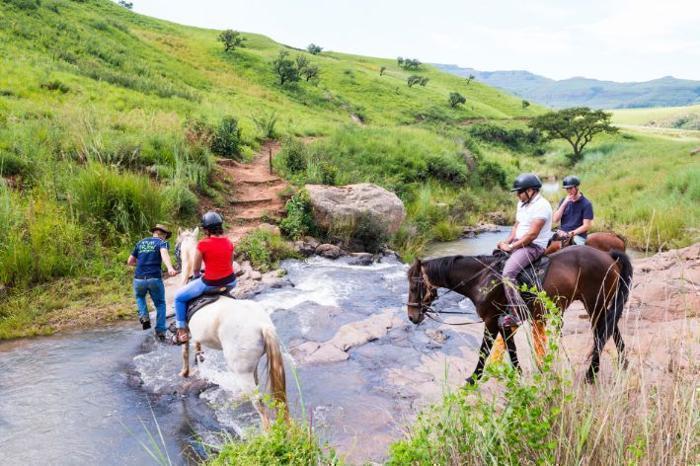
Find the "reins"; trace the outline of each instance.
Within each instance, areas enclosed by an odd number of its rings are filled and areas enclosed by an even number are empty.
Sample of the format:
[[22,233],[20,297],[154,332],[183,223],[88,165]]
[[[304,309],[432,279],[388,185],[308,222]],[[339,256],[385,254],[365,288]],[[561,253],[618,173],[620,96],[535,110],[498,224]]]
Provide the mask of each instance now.
[[[418,303],[407,303],[405,304],[419,307],[424,315],[434,321],[443,324],[457,326],[470,325],[484,323],[481,319],[476,321],[456,323],[452,323],[437,319],[430,314],[438,315],[442,314],[465,315],[470,314],[465,312],[447,311],[437,311],[429,304],[423,303],[423,291],[424,281],[422,276],[411,278],[421,285],[419,289]],[[458,288],[480,277],[485,273],[489,271],[495,271],[493,265],[485,264],[480,261],[485,267],[479,272],[467,279],[462,280],[456,285],[448,289],[442,296],[446,295],[454,291]],[[436,291],[436,295],[435,299],[439,298]],[[496,263],[501,262],[500,258]]]

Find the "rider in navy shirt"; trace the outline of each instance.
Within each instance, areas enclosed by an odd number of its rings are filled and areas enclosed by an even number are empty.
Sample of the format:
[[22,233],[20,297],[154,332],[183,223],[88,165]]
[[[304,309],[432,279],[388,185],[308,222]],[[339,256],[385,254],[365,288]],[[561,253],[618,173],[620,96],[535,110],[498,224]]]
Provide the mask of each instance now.
[[568,236],[573,238],[573,243],[579,245],[585,244],[587,233],[591,226],[594,217],[592,203],[579,191],[580,180],[574,176],[567,176],[563,181],[563,187],[567,190],[567,195],[560,203],[558,208],[552,217],[554,222],[560,221],[560,227],[557,233],[560,237]]
[[166,316],[165,290],[162,278],[161,264],[165,263],[169,275],[173,277],[177,273],[171,263],[168,252],[169,246],[166,240],[172,235],[164,225],[158,224],[151,230],[153,236],[139,241],[134,248],[128,260],[128,264],[136,267],[133,285],[140,321],[144,330],[149,329],[151,325],[145,296],[149,294],[156,308],[157,316],[155,334],[162,342],[165,338],[166,326],[165,328]]

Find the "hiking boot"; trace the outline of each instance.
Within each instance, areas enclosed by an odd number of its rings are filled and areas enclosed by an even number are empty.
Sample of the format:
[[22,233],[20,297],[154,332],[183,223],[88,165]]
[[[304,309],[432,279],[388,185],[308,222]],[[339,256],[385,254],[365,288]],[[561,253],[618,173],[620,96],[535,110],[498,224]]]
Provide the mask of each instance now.
[[180,345],[188,342],[190,338],[189,331],[185,328],[178,328],[172,338],[172,343],[176,345]]
[[510,314],[504,314],[499,317],[498,322],[499,327],[503,328],[514,327],[519,327],[522,323],[518,317],[514,315]]
[[147,330],[151,328],[151,322],[149,317],[147,316],[141,316],[139,319],[140,323],[142,324],[142,328],[143,330]]

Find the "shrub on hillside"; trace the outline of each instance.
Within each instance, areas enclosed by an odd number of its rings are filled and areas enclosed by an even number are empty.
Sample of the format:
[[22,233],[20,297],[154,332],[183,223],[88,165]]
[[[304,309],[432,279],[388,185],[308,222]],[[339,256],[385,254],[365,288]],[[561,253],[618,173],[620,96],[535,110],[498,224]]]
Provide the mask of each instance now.
[[236,48],[240,47],[244,47],[245,39],[240,32],[228,29],[221,32],[217,39],[219,41],[223,43],[225,52],[233,52]]
[[35,10],[39,8],[41,4],[41,0],[3,0],[4,2],[17,8],[23,10]]
[[91,164],[75,177],[72,184],[73,207],[85,224],[115,240],[117,234],[140,235],[147,231],[155,223],[163,220],[163,195],[158,187],[147,178],[126,172],[122,172],[96,164]]
[[50,91],[58,91],[64,94],[70,91],[70,88],[59,80],[53,80],[51,81],[45,82],[40,85],[41,88],[46,89]]
[[259,114],[252,117],[252,118],[262,137],[262,139],[273,139],[277,137],[277,133],[275,128],[278,120],[278,114],[274,111],[269,112],[262,112]]
[[285,85],[285,83],[291,83],[299,81],[299,71],[294,60],[289,58],[289,52],[285,50],[279,51],[279,53],[277,58],[272,63],[274,71],[279,79],[280,85]]
[[286,168],[291,174],[297,174],[307,169],[307,149],[301,141],[293,139],[285,141],[279,156],[283,161]]
[[451,108],[456,108],[458,105],[463,104],[466,102],[466,98],[464,96],[457,92],[452,92],[449,94],[448,101]]
[[543,142],[541,134],[538,130],[534,129],[527,131],[520,129],[508,129],[497,125],[486,123],[472,125],[469,129],[469,134],[475,138],[491,144],[499,144],[507,147],[515,151],[520,151],[538,146]]
[[321,53],[323,49],[323,48],[313,43],[312,43],[307,46],[307,51],[313,55],[317,55]]
[[248,234],[237,244],[237,254],[249,261],[254,268],[263,272],[269,271],[279,267],[279,261],[290,258],[298,258],[296,251],[286,242],[282,238],[278,233],[274,233],[267,229],[260,228]]
[[479,184],[487,187],[498,186],[504,189],[507,189],[507,174],[501,165],[495,162],[484,160],[477,160],[477,175]]
[[444,156],[433,156],[428,161],[428,173],[431,177],[454,184],[462,184],[466,182],[467,178],[467,168],[465,164],[457,159]]
[[289,198],[285,206],[286,216],[279,224],[281,231],[289,238],[296,240],[306,235],[313,235],[317,234],[317,229],[314,220],[311,206],[307,192],[303,190]]
[[23,178],[28,178],[32,176],[33,172],[33,165],[26,159],[17,155],[7,152],[0,152],[0,176],[5,177],[10,177],[19,176]]
[[182,220],[192,218],[196,215],[199,202],[197,196],[191,192],[187,185],[181,182],[179,182],[167,187],[163,191],[164,211],[168,213],[175,218]]
[[211,151],[215,154],[223,157],[235,159],[240,159],[242,142],[241,137],[241,132],[236,117],[228,116],[222,119],[213,137],[211,145]]

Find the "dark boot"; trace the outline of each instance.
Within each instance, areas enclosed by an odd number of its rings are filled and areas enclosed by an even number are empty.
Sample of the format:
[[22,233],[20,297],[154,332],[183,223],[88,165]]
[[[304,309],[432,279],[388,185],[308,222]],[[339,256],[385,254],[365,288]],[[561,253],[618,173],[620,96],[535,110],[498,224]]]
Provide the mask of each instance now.
[[142,324],[142,328],[143,330],[147,330],[151,328],[151,324],[150,319],[148,316],[141,316],[139,319],[140,323]]

